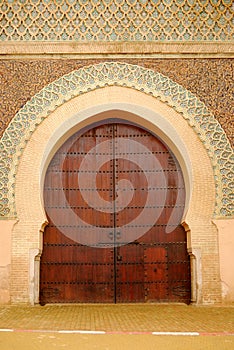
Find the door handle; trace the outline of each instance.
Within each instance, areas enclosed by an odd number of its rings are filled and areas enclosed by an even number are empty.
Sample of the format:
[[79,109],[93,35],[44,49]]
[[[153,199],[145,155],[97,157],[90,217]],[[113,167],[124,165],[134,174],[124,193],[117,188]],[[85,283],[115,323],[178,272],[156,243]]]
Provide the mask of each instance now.
[[113,239],[114,233],[113,232],[109,232],[108,235],[109,239]]
[[[108,235],[109,239],[113,239],[114,237],[114,233],[113,232],[109,232]],[[117,240],[121,238],[121,232],[117,231],[119,232],[116,232],[116,238]]]

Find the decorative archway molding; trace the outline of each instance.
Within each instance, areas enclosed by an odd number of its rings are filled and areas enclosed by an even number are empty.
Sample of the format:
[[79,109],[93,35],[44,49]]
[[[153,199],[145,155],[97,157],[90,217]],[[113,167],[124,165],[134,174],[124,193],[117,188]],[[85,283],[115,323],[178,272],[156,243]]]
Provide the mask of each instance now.
[[15,206],[15,178],[20,158],[30,137],[42,122],[54,111],[60,106],[82,94],[109,86],[117,86],[130,88],[154,97],[170,106],[184,118],[195,132],[204,145],[209,156],[213,169],[216,191],[216,198],[214,212],[214,217],[232,216],[234,212],[232,201],[233,175],[233,152],[224,131],[218,122],[201,101],[194,95],[176,83],[161,74],[139,66],[115,62],[107,62],[79,69],[64,76],[47,86],[34,96],[14,117],[1,138],[0,145],[1,170],[0,175],[0,193],[1,197],[0,216],[8,218],[18,217]]
[[[219,302],[221,297],[220,286],[217,230],[212,222],[215,194],[215,185],[212,166],[206,150],[194,131],[180,114],[166,104],[155,98],[135,89],[117,86],[108,86],[101,89],[93,90],[85,94],[80,95],[62,104],[52,112],[37,127],[28,141],[22,153],[15,180],[15,203],[18,221],[12,232],[12,268],[11,299],[14,303],[19,301],[37,303],[39,294],[39,261],[42,250],[43,231],[46,224],[46,217],[43,204],[43,181],[46,168],[54,154],[70,135],[76,131],[93,123],[107,118],[108,113],[115,117],[119,116],[147,128],[164,140],[171,149],[180,163],[185,179],[187,196],[186,203],[187,209],[183,223],[187,232],[189,253],[193,258],[192,270],[193,282],[192,293],[194,302],[200,303]],[[25,174],[27,174],[27,181],[25,184]],[[209,296],[211,288],[213,295]]]

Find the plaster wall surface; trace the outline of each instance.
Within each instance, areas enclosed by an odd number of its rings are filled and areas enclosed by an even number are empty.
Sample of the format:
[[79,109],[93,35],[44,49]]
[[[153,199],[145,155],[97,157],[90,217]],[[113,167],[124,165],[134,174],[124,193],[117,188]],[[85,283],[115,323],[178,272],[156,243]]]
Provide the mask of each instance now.
[[220,274],[222,286],[222,298],[223,302],[234,302],[234,275],[233,271],[234,263],[234,219],[227,220],[216,220],[214,221],[218,229],[219,233],[219,245],[220,267]]
[[15,221],[11,220],[0,220],[0,304],[4,304],[9,302],[10,300],[10,279],[11,259],[11,238],[13,225],[15,224]]

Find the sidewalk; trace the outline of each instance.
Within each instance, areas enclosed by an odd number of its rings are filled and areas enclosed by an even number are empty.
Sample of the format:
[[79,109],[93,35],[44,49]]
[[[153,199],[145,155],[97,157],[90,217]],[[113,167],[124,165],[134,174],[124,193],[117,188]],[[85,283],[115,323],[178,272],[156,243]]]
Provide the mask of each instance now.
[[74,349],[157,349],[230,349],[234,349],[234,307],[219,307],[191,306],[176,304],[119,304],[115,305],[99,304],[72,304],[68,305],[51,305],[30,307],[26,306],[0,306],[0,350],[23,349],[53,349],[57,348]]

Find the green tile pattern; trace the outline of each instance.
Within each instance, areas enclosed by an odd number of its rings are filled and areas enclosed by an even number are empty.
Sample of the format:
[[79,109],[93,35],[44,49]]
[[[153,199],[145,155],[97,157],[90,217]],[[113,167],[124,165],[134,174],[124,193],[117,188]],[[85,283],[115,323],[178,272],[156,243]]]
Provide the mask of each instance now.
[[0,41],[83,41],[99,41],[103,42],[128,41],[172,42],[191,41],[231,41],[234,37],[234,4],[232,0],[82,0],[78,1],[74,0],[0,0]]

